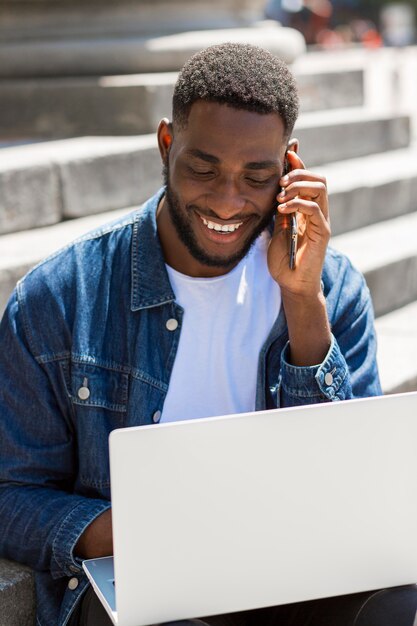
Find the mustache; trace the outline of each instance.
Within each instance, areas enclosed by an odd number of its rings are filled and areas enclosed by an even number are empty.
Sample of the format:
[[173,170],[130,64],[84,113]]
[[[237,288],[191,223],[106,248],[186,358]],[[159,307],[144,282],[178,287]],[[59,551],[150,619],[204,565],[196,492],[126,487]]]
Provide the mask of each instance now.
[[[224,219],[219,217],[218,213],[212,210],[206,206],[203,208],[195,204],[191,204],[186,206],[187,210],[192,210],[200,214],[204,217],[210,219],[211,217],[214,221],[217,219]],[[265,215],[265,220],[270,221],[274,218],[277,209],[277,205],[278,204],[274,203],[269,210]],[[245,221],[249,217],[251,217],[251,214],[238,214],[233,215],[228,221]]]
[[[187,210],[192,210],[198,213],[198,214],[202,214],[205,218],[211,218],[214,220],[221,219],[217,213],[206,206],[203,208],[195,204],[186,205]],[[229,221],[243,221],[249,217],[247,214],[236,214],[231,217]]]

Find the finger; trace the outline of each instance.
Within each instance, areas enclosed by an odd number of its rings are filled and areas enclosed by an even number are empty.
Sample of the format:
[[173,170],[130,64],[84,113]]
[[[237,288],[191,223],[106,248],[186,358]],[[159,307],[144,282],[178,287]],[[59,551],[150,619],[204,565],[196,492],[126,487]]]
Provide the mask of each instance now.
[[297,169],[291,171],[280,179],[281,186],[286,187],[295,182],[304,180],[314,182],[319,182],[323,184],[327,187],[327,181],[326,177],[310,171],[301,169]]
[[327,190],[323,183],[317,182],[311,182],[306,185],[306,181],[300,181],[281,191],[281,193],[276,197],[280,205],[294,202],[313,201],[319,208],[327,221],[329,217],[329,211]]
[[296,198],[285,203],[278,205],[278,212],[282,215],[287,215],[297,211],[310,218],[318,224],[324,223],[329,224],[328,217],[323,212],[321,208],[317,203],[299,198]]
[[327,196],[327,188],[323,182],[302,180],[293,182],[289,185],[281,190],[277,197],[278,202],[289,200],[297,196],[309,199],[316,199],[322,196],[323,198]]

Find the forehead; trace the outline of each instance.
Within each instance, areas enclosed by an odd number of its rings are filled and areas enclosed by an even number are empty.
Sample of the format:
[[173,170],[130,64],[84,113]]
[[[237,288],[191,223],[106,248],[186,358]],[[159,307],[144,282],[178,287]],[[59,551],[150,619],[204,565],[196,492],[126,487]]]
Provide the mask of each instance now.
[[216,155],[235,153],[253,157],[259,154],[260,159],[282,156],[286,148],[286,141],[283,121],[279,115],[275,113],[261,114],[250,111],[238,109],[222,104],[200,100],[194,103],[191,108],[186,127],[180,130],[176,135],[185,148],[197,148]]

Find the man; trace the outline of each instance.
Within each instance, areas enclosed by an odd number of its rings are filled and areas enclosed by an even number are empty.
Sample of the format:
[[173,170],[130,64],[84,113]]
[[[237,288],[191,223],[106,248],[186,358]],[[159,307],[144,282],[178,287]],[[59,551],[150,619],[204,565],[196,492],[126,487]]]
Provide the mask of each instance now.
[[[2,556],[30,564],[36,571],[39,626],[107,624],[105,615],[81,572],[81,559],[112,554],[107,434],[114,428],[283,406],[330,401],[381,393],[376,366],[372,306],[364,281],[344,257],[327,248],[330,233],[326,180],[304,169],[295,141],[288,143],[299,108],[295,81],[284,64],[265,51],[250,46],[226,44],[208,49],[190,59],[179,76],[173,99],[173,123],[163,118],[158,129],[158,139],[166,185],[137,212],[80,240],[33,269],[17,286],[2,322],[0,368],[1,390],[1,469],[0,512]],[[255,614],[255,623],[307,623],[299,607],[282,619],[287,607],[276,608],[277,613]],[[289,215],[298,212],[299,242],[295,270],[289,269],[288,246]],[[352,623],[363,601],[362,593],[339,611],[341,621],[332,620],[332,626]],[[248,615],[219,618],[245,621]],[[390,624],[409,625],[397,617]],[[408,588],[397,593],[414,595]]]

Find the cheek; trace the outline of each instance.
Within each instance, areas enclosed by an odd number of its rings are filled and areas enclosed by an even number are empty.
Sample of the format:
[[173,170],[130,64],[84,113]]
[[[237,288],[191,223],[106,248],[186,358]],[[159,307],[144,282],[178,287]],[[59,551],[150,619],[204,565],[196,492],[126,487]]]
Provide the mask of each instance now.
[[187,179],[180,179],[177,181],[173,181],[175,186],[174,189],[179,198],[181,198],[181,204],[184,206],[195,203],[200,203],[204,200],[205,204],[210,195],[210,188],[198,181]]
[[201,183],[190,178],[185,168],[179,164],[175,163],[170,167],[170,181],[173,188],[176,193],[182,196],[187,196],[193,193],[201,187]]
[[277,201],[276,197],[280,190],[279,187],[274,185],[266,189],[262,190],[257,193],[257,202],[258,206],[262,207],[263,212],[267,213],[267,212],[271,211],[271,207],[277,207]]

